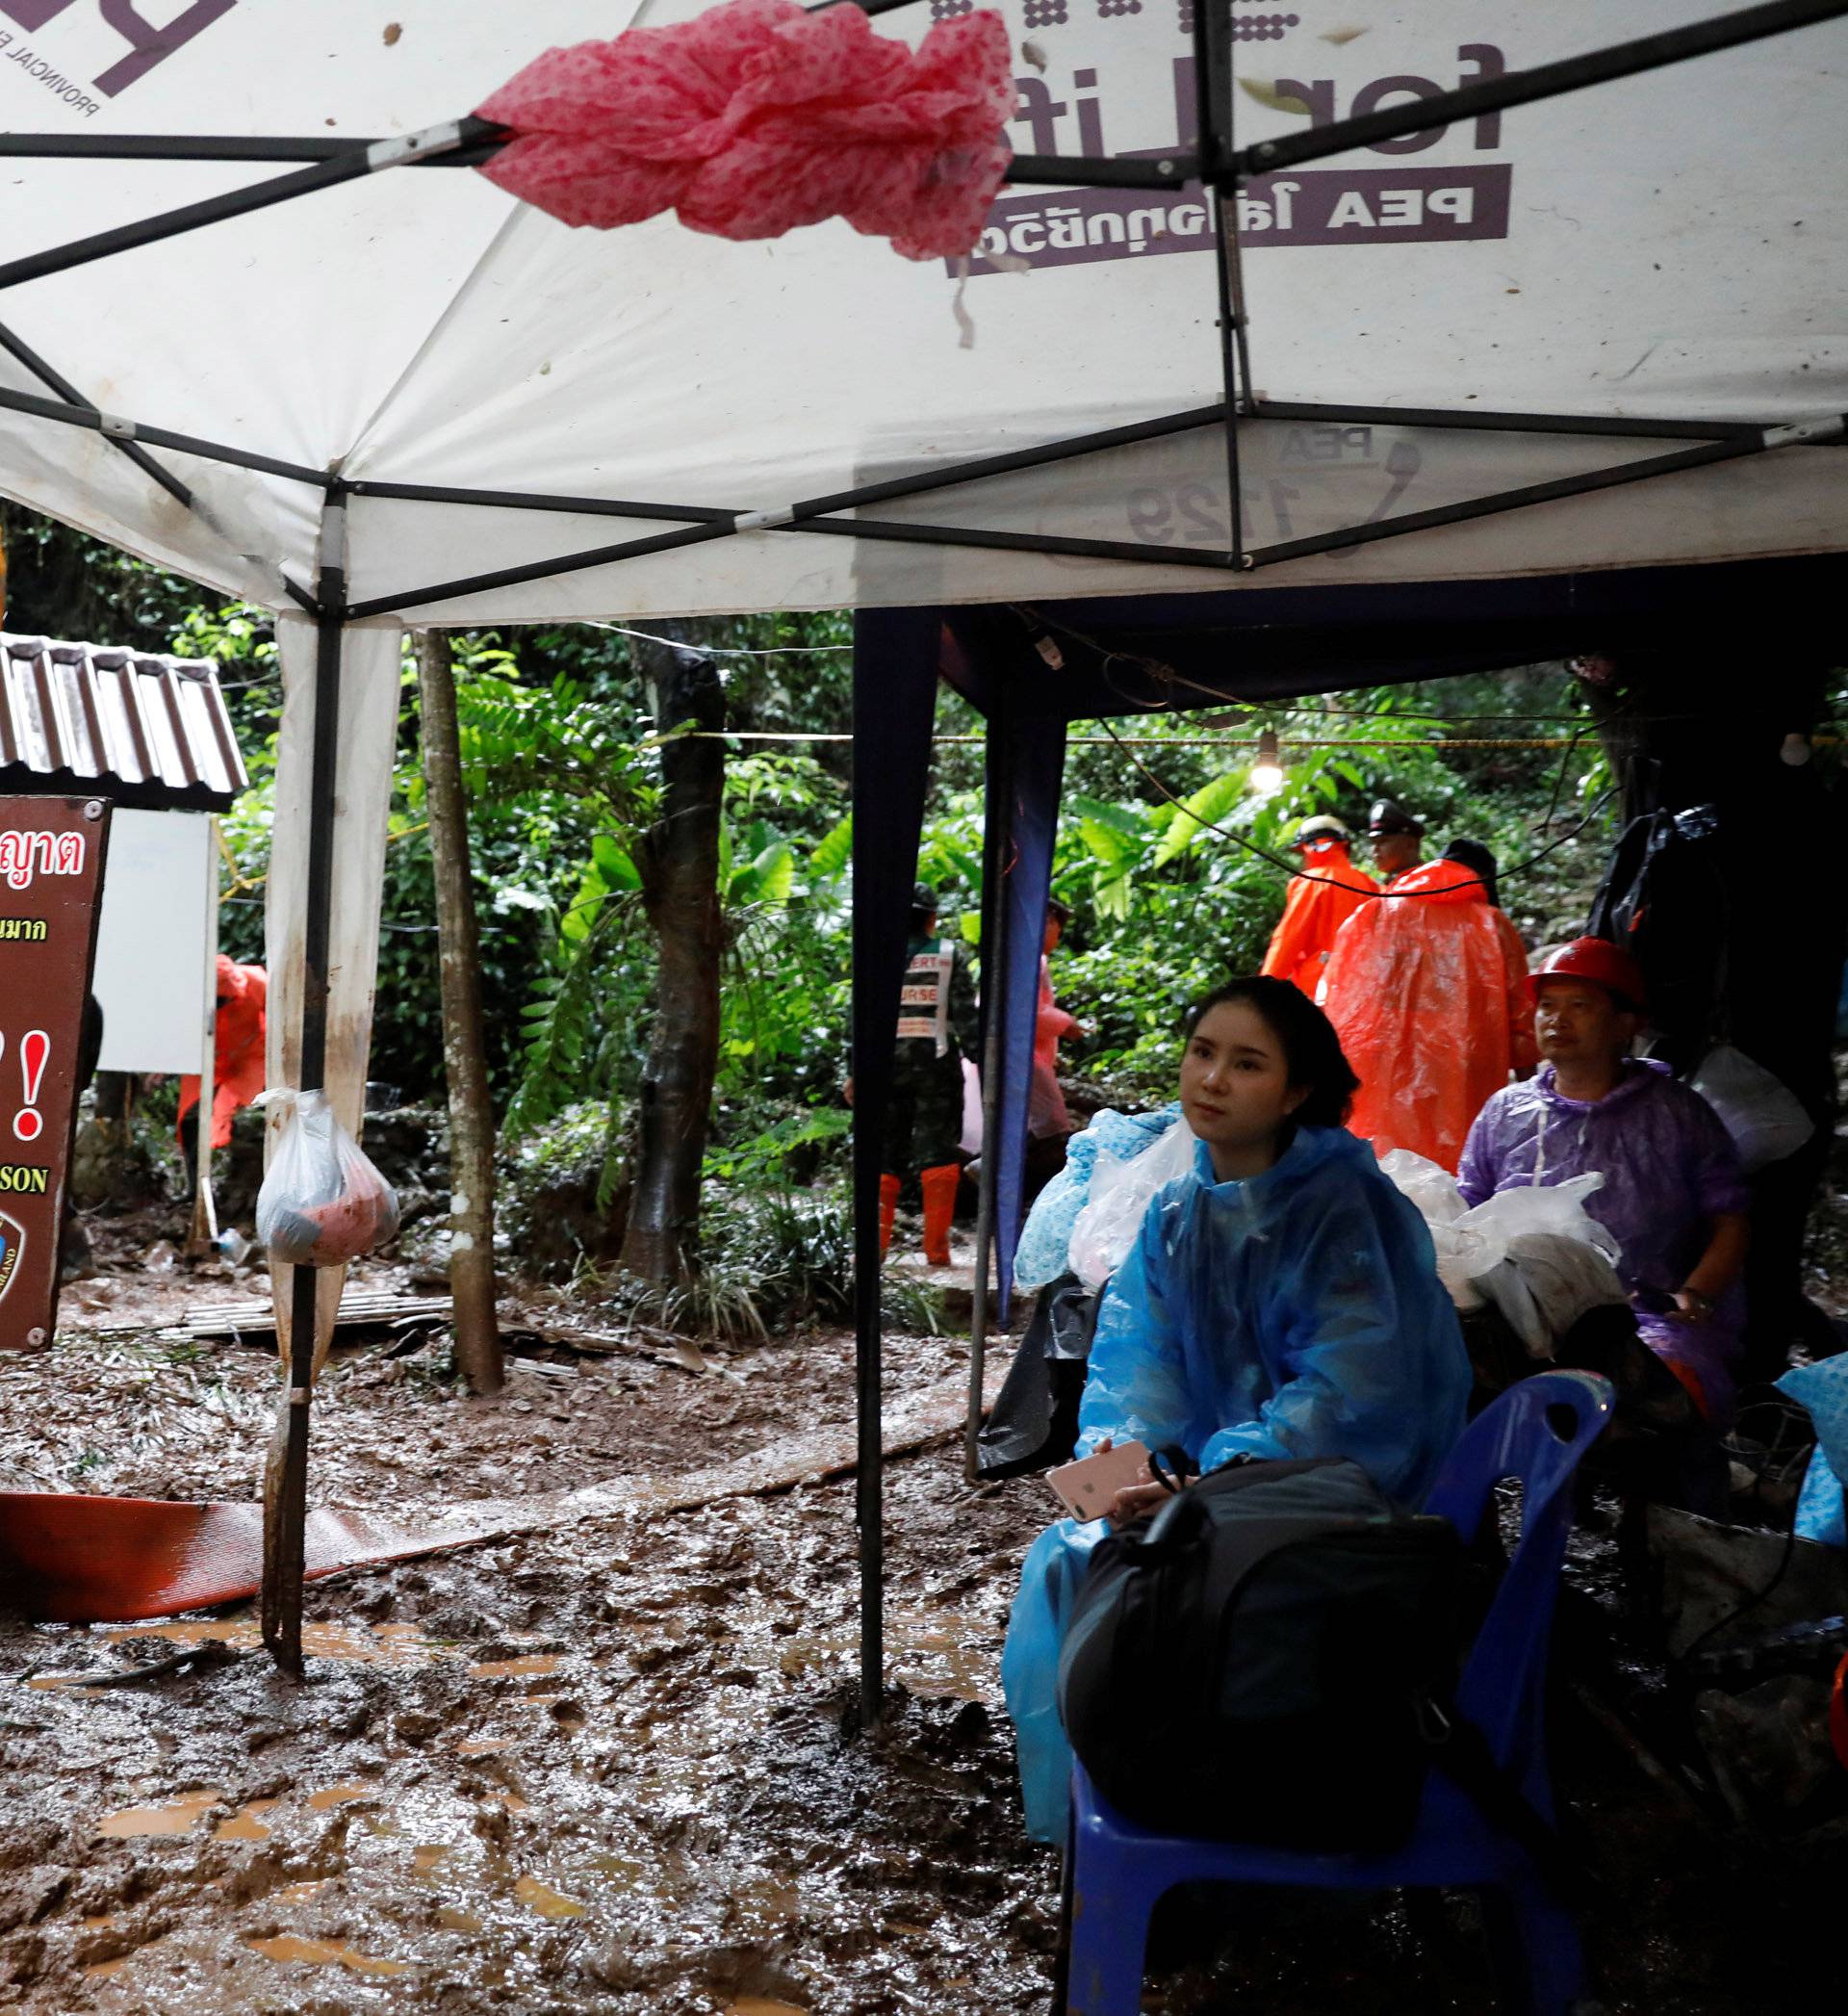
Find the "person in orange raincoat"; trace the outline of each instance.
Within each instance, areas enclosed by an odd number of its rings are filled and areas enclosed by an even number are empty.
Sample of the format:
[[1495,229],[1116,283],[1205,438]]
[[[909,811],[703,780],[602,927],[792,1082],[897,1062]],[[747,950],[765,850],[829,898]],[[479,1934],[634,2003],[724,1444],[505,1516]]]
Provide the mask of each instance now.
[[1300,852],[1303,867],[1289,882],[1284,913],[1273,933],[1260,969],[1264,975],[1286,979],[1314,1000],[1339,929],[1379,888],[1372,876],[1352,863],[1348,849],[1351,834],[1338,818],[1319,814],[1302,821],[1294,843]]
[[1439,859],[1397,875],[1386,897],[1364,903],[1339,933],[1325,971],[1321,999],[1362,1083],[1348,1123],[1352,1132],[1371,1139],[1379,1155],[1402,1147],[1454,1172],[1471,1124],[1488,1098],[1537,1062],[1525,951],[1513,927],[1490,902],[1482,875],[1460,862]]
[[[255,1099],[266,1083],[266,1025],[267,973],[261,966],[242,966],[220,952],[217,962],[217,1008],[211,1145],[215,1150],[229,1145],[234,1113]],[[201,1083],[195,1074],[181,1077],[178,1129],[190,1171],[195,1157],[196,1108]]]

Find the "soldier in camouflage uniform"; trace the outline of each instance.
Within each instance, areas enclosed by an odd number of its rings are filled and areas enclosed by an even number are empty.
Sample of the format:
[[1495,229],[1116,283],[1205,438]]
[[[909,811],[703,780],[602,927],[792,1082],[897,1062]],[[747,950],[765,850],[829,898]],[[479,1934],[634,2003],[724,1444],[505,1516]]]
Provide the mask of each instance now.
[[889,1244],[896,1205],[905,1177],[916,1172],[924,1206],[924,1255],[933,1265],[946,1264],[960,1168],[963,1094],[962,1054],[975,1052],[978,1041],[976,995],[963,946],[936,935],[936,892],[922,883],[915,886],[885,1144],[881,1197],[882,1254]]

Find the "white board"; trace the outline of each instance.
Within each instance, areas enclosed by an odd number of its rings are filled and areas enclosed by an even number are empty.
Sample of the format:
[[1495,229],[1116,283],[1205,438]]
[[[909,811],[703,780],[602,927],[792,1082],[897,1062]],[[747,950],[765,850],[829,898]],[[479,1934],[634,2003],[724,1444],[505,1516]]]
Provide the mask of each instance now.
[[217,869],[210,814],[117,810],[113,814],[92,987],[105,1015],[100,1070],[197,1074],[206,1052],[215,999],[206,983],[217,953],[213,918]]

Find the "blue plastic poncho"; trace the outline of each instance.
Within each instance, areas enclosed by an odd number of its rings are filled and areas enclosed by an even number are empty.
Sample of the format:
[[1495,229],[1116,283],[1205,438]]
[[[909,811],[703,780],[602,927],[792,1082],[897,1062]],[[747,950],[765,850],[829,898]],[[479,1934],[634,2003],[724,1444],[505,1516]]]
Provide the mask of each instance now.
[[[1463,1427],[1471,1374],[1452,1305],[1437,1278],[1430,1237],[1418,1211],[1380,1172],[1371,1149],[1344,1130],[1303,1127],[1271,1170],[1245,1181],[1217,1183],[1203,1144],[1192,1174],[1156,1194],[1137,1243],[1104,1298],[1080,1419],[1081,1454],[1105,1437],[1181,1445],[1203,1470],[1245,1452],[1264,1458],[1348,1457],[1363,1464],[1390,1496],[1419,1504]],[[1015,1727],[1029,1832],[1042,1841],[1063,1839],[1070,1759],[1055,1708],[1058,1647],[1102,1524],[1061,1521],[1042,1534],[1028,1554],[1003,1656],[1003,1683]]]

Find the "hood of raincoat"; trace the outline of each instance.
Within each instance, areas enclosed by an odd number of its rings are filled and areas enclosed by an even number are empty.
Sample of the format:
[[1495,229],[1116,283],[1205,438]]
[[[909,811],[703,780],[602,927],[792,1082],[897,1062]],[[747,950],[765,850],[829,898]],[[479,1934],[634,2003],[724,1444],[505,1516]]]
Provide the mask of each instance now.
[[1422,1499],[1462,1426],[1471,1375],[1450,1299],[1437,1279],[1430,1236],[1419,1213],[1381,1172],[1370,1149],[1344,1129],[1302,1127],[1272,1168],[1249,1179],[1216,1182],[1206,1147],[1198,1147],[1193,1172],[1155,1193],[1132,1251],[1106,1291],[1081,1412],[1081,1449],[1107,1435],[1181,1446],[1205,1470],[1245,1452],[1265,1458],[1348,1457],[1364,1465],[1385,1491],[1409,1503]]
[[241,1001],[249,990],[249,979],[246,969],[221,951],[217,957],[217,995],[219,1001],[228,1003]]
[[1612,1091],[1597,1101],[1577,1100],[1557,1090],[1555,1066],[1550,1061],[1542,1062],[1530,1082],[1533,1095],[1561,1112],[1612,1114],[1650,1092],[1657,1080],[1674,1077],[1670,1065],[1655,1058],[1626,1058]]
[[1487,892],[1479,876],[1457,862],[1439,860],[1422,864],[1395,878],[1389,886],[1396,893],[1407,896],[1422,905],[1472,904],[1487,908]]
[[[1342,869],[1354,870],[1348,843],[1335,838],[1319,838],[1301,845],[1299,849],[1303,862],[1303,871],[1312,873]],[[1373,886],[1370,875],[1366,879],[1369,886]]]
[[1209,1208],[1265,1212],[1282,1207],[1289,1194],[1311,1182],[1330,1164],[1345,1164],[1357,1172],[1376,1164],[1367,1147],[1344,1128],[1301,1126],[1270,1168],[1251,1177],[1219,1181],[1215,1174],[1208,1144],[1196,1141],[1192,1175],[1170,1184],[1152,1201],[1151,1210],[1159,1209],[1165,1200],[1202,1192]]

